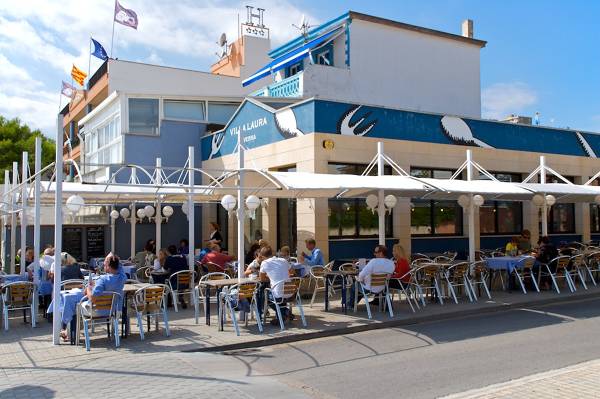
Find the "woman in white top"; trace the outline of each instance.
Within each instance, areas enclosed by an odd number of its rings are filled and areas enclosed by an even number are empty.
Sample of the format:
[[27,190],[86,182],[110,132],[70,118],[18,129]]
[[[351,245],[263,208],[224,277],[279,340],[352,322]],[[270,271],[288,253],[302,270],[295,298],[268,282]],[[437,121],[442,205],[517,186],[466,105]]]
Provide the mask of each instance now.
[[154,261],[153,267],[153,271],[158,272],[163,272],[165,271],[164,267],[166,259],[168,255],[166,250],[164,249],[160,249],[158,255],[158,256]]

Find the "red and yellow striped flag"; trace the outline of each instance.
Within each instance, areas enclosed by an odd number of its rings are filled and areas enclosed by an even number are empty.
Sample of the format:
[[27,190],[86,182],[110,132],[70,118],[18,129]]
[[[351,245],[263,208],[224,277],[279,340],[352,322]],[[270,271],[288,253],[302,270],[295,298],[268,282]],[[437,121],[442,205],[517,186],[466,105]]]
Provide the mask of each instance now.
[[73,65],[71,73],[72,78],[78,83],[82,86],[84,85],[84,81],[87,76],[87,74],[78,68],[74,65]]

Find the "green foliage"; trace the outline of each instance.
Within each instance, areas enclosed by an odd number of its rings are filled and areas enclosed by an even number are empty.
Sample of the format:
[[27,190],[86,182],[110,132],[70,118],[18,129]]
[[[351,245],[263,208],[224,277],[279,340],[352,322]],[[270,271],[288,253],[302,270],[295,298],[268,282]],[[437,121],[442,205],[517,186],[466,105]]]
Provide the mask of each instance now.
[[42,137],[42,168],[55,160],[55,142],[42,135],[39,130],[33,130],[17,118],[9,120],[0,115],[0,183],[4,183],[4,175],[3,170],[8,170],[12,171],[12,163],[16,161],[20,164],[22,159],[22,152],[26,151],[29,153],[30,167],[33,173],[34,165],[35,137]]

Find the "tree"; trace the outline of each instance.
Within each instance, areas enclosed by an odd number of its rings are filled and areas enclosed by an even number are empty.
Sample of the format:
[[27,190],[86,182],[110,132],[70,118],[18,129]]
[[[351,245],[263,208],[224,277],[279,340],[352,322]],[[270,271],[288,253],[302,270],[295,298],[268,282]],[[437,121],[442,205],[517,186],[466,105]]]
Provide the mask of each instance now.
[[[40,130],[33,130],[17,118],[9,120],[0,115],[0,183],[4,183],[4,175],[3,170],[8,170],[12,172],[12,163],[16,161],[20,164],[22,159],[22,152],[26,150],[29,154],[30,168],[33,174],[34,168],[35,138],[42,137],[42,168],[55,160],[55,142],[47,137],[43,136]],[[19,174],[21,173],[21,169],[19,169]]]

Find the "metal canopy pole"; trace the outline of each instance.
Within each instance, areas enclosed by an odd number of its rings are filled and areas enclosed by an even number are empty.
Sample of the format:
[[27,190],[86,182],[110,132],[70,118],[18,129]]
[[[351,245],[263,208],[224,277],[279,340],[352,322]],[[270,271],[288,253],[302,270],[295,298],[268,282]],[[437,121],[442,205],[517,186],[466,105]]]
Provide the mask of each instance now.
[[22,182],[21,191],[21,210],[20,239],[21,256],[20,257],[20,274],[25,276],[26,272],[26,263],[25,259],[27,243],[26,241],[27,235],[27,203],[28,205],[27,196],[27,186],[26,182],[28,177],[27,178],[28,158],[28,152],[24,151],[22,154],[22,165],[21,184]]
[[[548,208],[546,204],[546,193],[543,194],[544,199],[544,203],[542,206],[542,236],[548,236]],[[545,185],[546,181],[546,173],[545,156],[540,156],[540,183]]]
[[15,211],[16,209],[16,188],[18,184],[18,166],[17,162],[13,162],[12,179],[12,187],[11,187],[13,191],[11,195],[11,230],[10,253],[11,258],[10,261],[10,273],[15,273],[16,269],[16,230],[17,219]]
[[[8,217],[5,213],[2,216],[2,232],[1,239],[2,243],[1,248],[1,252],[2,264],[4,272],[9,272],[8,264],[6,254],[7,226],[8,228]],[[8,205],[8,193],[10,189],[10,173],[7,169],[4,172],[4,189],[3,194],[4,210],[7,211],[10,209]]]
[[[156,198],[155,221],[155,235],[156,249],[155,254],[158,258],[159,251],[161,247],[161,225],[162,221],[161,206],[159,195],[157,195]],[[156,158],[156,168],[155,185],[159,188],[162,184],[162,174],[161,167],[162,165],[161,158]]]
[[188,261],[189,269],[193,272],[195,261],[194,263],[195,233],[195,221],[193,192],[194,188],[194,146],[188,146],[188,162],[189,166],[188,177],[189,188],[188,199]]
[[60,341],[60,335],[62,315],[60,308],[60,300],[57,299],[60,297],[61,271],[62,234],[62,191],[63,169],[63,116],[59,114],[57,121],[57,131],[55,161],[55,177],[56,181],[55,198],[55,213],[54,217],[55,221],[54,244],[55,248],[54,261],[53,304],[53,345],[59,345]]
[[[473,196],[472,192],[469,196],[468,219],[468,231],[469,253],[469,260],[474,263],[475,259],[475,207],[473,201]],[[472,151],[467,149],[467,162],[466,166],[467,172],[467,181],[473,181],[473,172]]]
[[40,175],[42,156],[42,142],[40,137],[36,137],[35,142],[35,159],[34,170],[35,174],[34,187],[34,217],[33,215],[34,223],[34,275],[33,279],[35,284],[39,285],[39,271],[40,265],[39,266],[40,249],[41,228],[40,211],[41,204],[40,203]]
[[245,212],[245,208],[243,188],[244,182],[243,178],[244,158],[244,149],[242,145],[241,132],[238,132],[238,165],[239,177],[237,201],[238,206],[237,213],[237,250],[238,272],[238,278],[243,278],[244,260],[244,232]]
[[[110,252],[114,254],[115,252],[115,245],[116,225],[116,220],[111,217],[110,216],[111,226],[111,235]],[[110,215],[114,209],[115,211],[115,206],[111,206],[110,209],[109,215]]]
[[[379,245],[385,245],[385,209],[384,190],[380,189],[378,192],[378,225]],[[384,160],[383,156],[384,150],[384,146],[383,142],[377,142],[377,151],[378,161],[377,165],[378,169],[378,176],[384,176]]]
[[135,249],[136,245],[136,223],[137,219],[136,210],[136,203],[134,200],[131,204],[130,223],[130,230],[131,242],[130,249],[131,257],[129,257],[133,260],[134,259],[136,254]]

